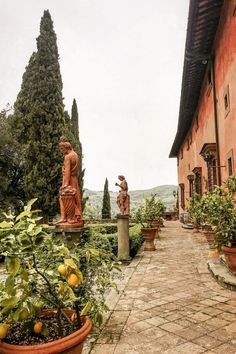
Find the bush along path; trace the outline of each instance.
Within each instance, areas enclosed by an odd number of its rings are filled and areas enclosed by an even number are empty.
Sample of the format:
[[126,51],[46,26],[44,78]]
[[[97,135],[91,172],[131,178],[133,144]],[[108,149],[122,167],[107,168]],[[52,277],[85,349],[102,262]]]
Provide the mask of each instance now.
[[236,353],[236,292],[222,288],[214,279],[208,271],[206,262],[209,249],[203,234],[194,234],[189,230],[182,229],[178,221],[165,223],[166,228],[162,229],[161,238],[156,241],[156,251],[150,252],[139,252],[127,268],[131,273],[123,286],[124,290],[113,305],[114,309],[96,343],[89,352],[93,354],[142,354],[146,353],[153,354],[199,353],[216,354],[226,353],[231,354]]

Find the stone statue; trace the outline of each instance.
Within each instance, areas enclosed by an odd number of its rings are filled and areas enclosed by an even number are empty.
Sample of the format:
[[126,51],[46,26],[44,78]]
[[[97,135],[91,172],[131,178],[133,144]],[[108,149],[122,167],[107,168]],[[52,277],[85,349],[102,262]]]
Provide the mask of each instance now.
[[78,173],[80,165],[79,157],[76,152],[72,149],[71,145],[65,138],[61,138],[60,145],[59,143],[60,149],[64,156],[64,161],[62,169],[63,177],[62,185],[60,188],[60,212],[61,216],[59,220],[56,225],[59,227],[73,228],[78,227],[82,227],[83,225],[80,190],[78,184]]
[[129,216],[130,214],[130,197],[128,193],[128,186],[127,181],[126,181],[124,176],[119,174],[118,179],[121,181],[120,184],[116,183],[115,185],[120,187],[121,188],[117,197],[117,204],[120,210],[120,215],[125,215]]

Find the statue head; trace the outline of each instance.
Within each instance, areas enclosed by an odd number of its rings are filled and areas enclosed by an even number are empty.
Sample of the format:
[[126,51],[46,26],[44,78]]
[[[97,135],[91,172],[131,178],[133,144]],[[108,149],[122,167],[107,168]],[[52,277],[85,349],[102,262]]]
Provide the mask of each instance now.
[[72,149],[70,142],[66,141],[61,141],[59,144],[60,149],[61,151],[64,155],[71,151]]
[[118,178],[118,179],[122,181],[126,179],[125,178],[123,175],[119,175]]

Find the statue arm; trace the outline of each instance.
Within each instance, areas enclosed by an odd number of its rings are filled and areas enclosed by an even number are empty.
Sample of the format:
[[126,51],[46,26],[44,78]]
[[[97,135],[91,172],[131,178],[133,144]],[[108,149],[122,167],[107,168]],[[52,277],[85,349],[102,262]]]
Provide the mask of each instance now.
[[69,157],[67,156],[65,156],[64,163],[64,180],[63,187],[68,187],[66,186],[70,185],[71,171],[71,162]]

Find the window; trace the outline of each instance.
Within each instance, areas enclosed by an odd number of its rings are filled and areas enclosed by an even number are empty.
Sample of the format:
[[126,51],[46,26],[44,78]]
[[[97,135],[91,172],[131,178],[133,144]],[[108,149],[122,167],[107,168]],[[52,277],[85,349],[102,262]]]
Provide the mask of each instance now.
[[228,85],[224,93],[224,103],[225,113],[225,117],[227,116],[230,110],[230,106],[229,91],[229,87]]
[[233,150],[229,150],[231,151],[227,154],[227,164],[228,172],[228,176],[231,176],[232,175],[234,171],[233,160]]
[[193,191],[194,195],[196,193],[200,195],[201,197],[202,195],[202,169],[201,167],[197,167],[195,168],[194,168],[192,172],[193,172],[194,176]]
[[189,143],[191,146],[192,142],[192,132],[189,137]]
[[217,185],[217,181],[218,169],[216,157],[216,144],[214,143],[208,143],[204,144],[200,152],[200,154],[203,158],[206,163],[207,167],[207,172],[208,180],[207,178],[208,190],[209,192],[213,191],[215,185]]
[[229,159],[228,157],[228,175],[231,176],[233,172],[232,160],[231,156]]
[[189,138],[187,140],[187,150],[191,149],[190,148],[190,145]]
[[183,183],[181,183],[180,185],[179,183],[180,191],[180,204],[182,209],[186,208],[185,207],[185,190],[184,192],[185,187]]
[[189,197],[192,198],[193,198],[194,194],[194,189],[193,185],[194,181],[194,176],[195,175],[191,174],[187,176],[187,178],[189,181]]
[[199,127],[198,115],[196,115],[196,120],[195,118],[196,124],[195,132],[196,131],[197,131]]

